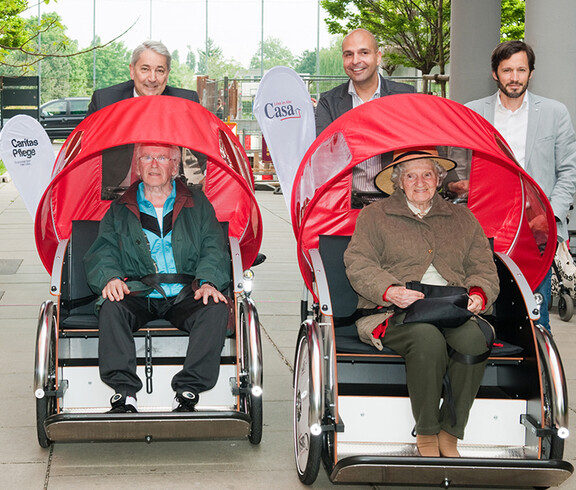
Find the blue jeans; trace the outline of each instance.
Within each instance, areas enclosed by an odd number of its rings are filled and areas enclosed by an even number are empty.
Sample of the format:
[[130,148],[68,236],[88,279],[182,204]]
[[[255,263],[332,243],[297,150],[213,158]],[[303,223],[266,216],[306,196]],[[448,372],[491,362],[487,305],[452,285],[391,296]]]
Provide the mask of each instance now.
[[543,301],[540,307],[540,319],[538,323],[544,327],[551,332],[551,329],[549,321],[549,312],[548,308],[551,301],[551,288],[552,268],[550,268],[540,285],[536,288],[535,293],[539,293],[543,296]]

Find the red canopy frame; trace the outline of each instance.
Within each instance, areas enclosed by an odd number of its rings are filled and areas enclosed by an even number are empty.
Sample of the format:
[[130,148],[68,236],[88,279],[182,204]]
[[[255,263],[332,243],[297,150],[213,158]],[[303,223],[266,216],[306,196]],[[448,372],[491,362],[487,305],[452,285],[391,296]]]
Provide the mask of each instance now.
[[39,204],[34,224],[37,250],[46,269],[51,272],[59,241],[69,238],[73,220],[101,220],[112,202],[102,198],[102,153],[109,149],[143,142],[177,145],[205,155],[207,160],[205,177],[204,192],[214,207],[218,220],[229,222],[229,234],[239,239],[244,268],[250,267],[258,253],[262,238],[262,220],[254,193],[254,183],[248,158],[237,138],[224,123],[199,104],[180,98],[165,96],[148,96],[128,99],[104,108],[85,119],[67,139],[56,160],[52,179]]
[[[304,157],[296,174],[293,188],[291,210],[293,228],[297,241],[299,266],[308,288],[313,292],[312,284],[313,276],[309,251],[317,247],[319,235],[352,235],[359,211],[351,207],[352,168],[373,156],[407,148],[439,146],[470,149],[472,153],[468,206],[479,221],[488,237],[493,238],[495,251],[506,253],[517,263],[533,290],[538,286],[551,266],[556,247],[556,223],[549,201],[537,184],[514,160],[512,154],[502,137],[490,123],[473,111],[458,103],[438,97],[419,94],[403,94],[381,98],[353,109],[334,121],[314,142]],[[543,231],[535,232],[532,223],[541,221]]]

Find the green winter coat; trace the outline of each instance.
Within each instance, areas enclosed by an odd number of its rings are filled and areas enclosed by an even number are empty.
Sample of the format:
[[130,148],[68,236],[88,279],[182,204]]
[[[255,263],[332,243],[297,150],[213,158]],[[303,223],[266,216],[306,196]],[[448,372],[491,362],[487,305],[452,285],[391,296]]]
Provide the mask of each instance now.
[[[141,225],[136,195],[139,181],[128,189],[123,196],[113,202],[100,224],[98,237],[84,257],[84,264],[90,288],[99,296],[106,284],[113,278],[137,278],[158,272],[151,255],[148,243]],[[222,228],[216,217],[213,207],[202,192],[196,191],[192,195],[185,185],[176,179],[176,198],[173,212],[172,245],[175,264],[179,273],[189,274],[212,283],[220,290],[226,289],[230,281],[230,257]],[[131,292],[146,295],[153,290],[136,279],[126,282]]]

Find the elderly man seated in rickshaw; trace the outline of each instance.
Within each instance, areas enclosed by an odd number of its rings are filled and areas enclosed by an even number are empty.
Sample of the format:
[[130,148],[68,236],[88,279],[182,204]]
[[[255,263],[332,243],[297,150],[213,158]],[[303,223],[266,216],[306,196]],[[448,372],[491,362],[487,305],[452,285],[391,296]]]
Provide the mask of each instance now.
[[[437,190],[447,171],[457,165],[453,161],[438,156],[436,149],[417,149],[395,152],[393,161],[376,177],[376,186],[390,196],[366,207],[360,212],[353,236],[344,256],[348,278],[359,297],[358,308],[374,310],[356,322],[361,340],[382,349],[382,344],[394,350],[405,359],[408,391],[416,424],[417,445],[420,455],[430,457],[458,457],[457,440],[463,438],[470,410],[482,379],[490,342],[479,326],[483,321],[477,314],[489,308],[499,293],[498,277],[490,245],[479,223],[467,207],[450,203],[440,197]],[[421,290],[431,287],[425,285],[461,287],[463,304],[450,323],[434,319],[434,306],[416,321],[408,317],[425,295]],[[412,286],[409,281],[420,281],[420,287]],[[446,379],[448,388],[443,391],[443,383]],[[441,397],[445,400],[440,408]]]
[[143,386],[136,372],[136,355],[133,333],[153,319],[163,318],[190,335],[183,368],[171,379],[174,392],[173,411],[194,411],[200,393],[212,388],[218,380],[221,350],[225,339],[228,316],[227,298],[220,292],[229,285],[230,258],[222,228],[216,218],[214,209],[201,191],[191,192],[177,177],[181,152],[177,146],[150,143],[135,145],[136,173],[139,179],[119,198],[113,202],[101,222],[98,237],[84,258],[89,285],[99,296],[99,365],[101,380],[116,391],[111,400],[111,413],[137,412],[136,394]]

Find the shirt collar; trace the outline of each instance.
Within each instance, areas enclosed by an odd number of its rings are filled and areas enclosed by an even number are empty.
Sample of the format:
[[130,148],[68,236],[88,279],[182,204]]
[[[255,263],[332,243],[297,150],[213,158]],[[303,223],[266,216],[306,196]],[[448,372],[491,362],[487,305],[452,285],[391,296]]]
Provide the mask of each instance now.
[[[523,102],[518,110],[513,112],[524,111],[528,110],[529,106],[529,100],[530,96],[528,91],[527,90],[524,94]],[[502,105],[500,94],[502,93],[499,89],[497,97],[497,109],[502,112],[512,112],[508,109]]]
[[[144,191],[144,183],[140,182],[138,186],[137,193],[137,202],[141,212],[151,211],[155,207],[146,199]],[[176,196],[176,186],[173,180],[172,190],[169,196],[168,196],[164,205],[164,215],[168,212],[173,209]]]
[[406,201],[409,208],[414,214],[420,218],[424,218],[425,214],[426,216],[432,207],[432,203],[426,210],[422,211],[417,207],[414,205],[406,198]]
[[[361,100],[356,91],[354,84],[352,80],[349,80],[348,89],[348,94]],[[378,84],[377,88],[375,92],[369,100],[373,100],[380,97],[381,87],[381,80],[379,74],[378,76]]]

